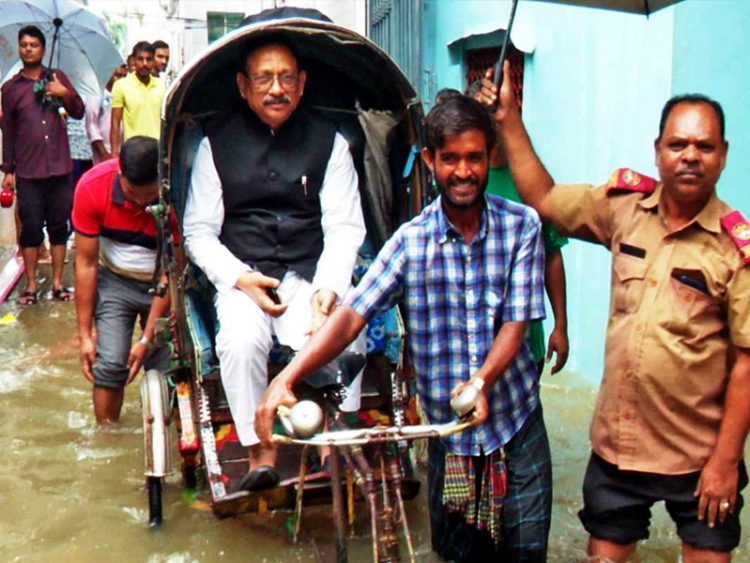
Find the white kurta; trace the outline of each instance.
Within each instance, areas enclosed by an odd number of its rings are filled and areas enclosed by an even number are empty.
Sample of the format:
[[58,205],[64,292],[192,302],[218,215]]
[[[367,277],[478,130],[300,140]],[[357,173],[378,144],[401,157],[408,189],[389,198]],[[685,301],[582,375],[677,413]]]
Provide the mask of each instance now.
[[[254,269],[233,255],[218,239],[225,218],[221,182],[215,167],[209,139],[205,138],[201,141],[195,158],[183,222],[184,242],[188,257],[202,270],[217,289],[215,304],[220,327],[216,340],[216,350],[220,361],[222,382],[242,445],[252,445],[259,442],[253,428],[255,410],[267,386],[267,360],[272,344],[272,334],[276,335],[280,343],[298,351],[307,339],[304,333],[311,324],[311,296],[320,288],[333,289],[340,300],[350,288],[352,273],[358,250],[365,238],[365,229],[358,188],[357,174],[345,139],[337,132],[320,192],[323,249],[311,284],[290,269],[285,275],[278,290],[283,303],[290,305],[281,317],[275,318],[267,314],[245,293],[234,286],[242,273]],[[349,388],[342,408],[347,411],[359,409],[361,373]],[[353,346],[356,351],[364,354],[365,342],[363,333]]]

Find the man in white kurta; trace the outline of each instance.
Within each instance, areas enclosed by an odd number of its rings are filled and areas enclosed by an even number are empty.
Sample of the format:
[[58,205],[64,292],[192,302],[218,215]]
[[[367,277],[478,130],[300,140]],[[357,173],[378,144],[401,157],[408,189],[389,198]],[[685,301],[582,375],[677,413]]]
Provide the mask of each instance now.
[[[195,159],[183,223],[186,249],[189,257],[206,275],[216,288],[215,304],[219,323],[216,346],[220,362],[222,380],[241,444],[250,447],[250,470],[242,485],[247,491],[275,485],[279,476],[273,471],[275,451],[261,446],[253,428],[255,409],[267,386],[267,361],[274,334],[282,345],[298,350],[303,346],[309,334],[320,326],[349,289],[357,252],[364,239],[365,230],[358,189],[357,175],[346,140],[336,131],[322,180],[302,174],[293,186],[304,205],[319,206],[319,229],[322,233],[322,247],[312,276],[297,272],[295,264],[283,265],[283,275],[278,279],[261,271],[262,266],[239,257],[246,248],[236,243],[240,235],[227,239],[230,221],[242,223],[235,210],[227,209],[226,202],[232,201],[222,180],[235,175],[234,163],[226,165],[227,144],[242,144],[243,136],[235,134],[225,137],[208,135],[201,141]],[[272,42],[249,50],[245,67],[237,75],[238,89],[252,111],[251,135],[267,135],[270,145],[300,123],[301,116],[292,118],[304,90],[305,72],[298,69],[296,58],[287,45]],[[346,394],[344,410],[356,410],[359,406],[360,374]],[[289,167],[294,167],[294,160],[307,148],[300,146],[289,153]],[[268,289],[277,289],[282,304],[274,303]],[[289,219],[282,213],[274,216],[280,223]],[[282,178],[287,171],[282,168],[277,174]],[[257,190],[266,189],[260,181]],[[360,342],[359,351],[364,352],[364,344]],[[309,202],[317,194],[318,201]],[[257,244],[257,236],[250,244]]]

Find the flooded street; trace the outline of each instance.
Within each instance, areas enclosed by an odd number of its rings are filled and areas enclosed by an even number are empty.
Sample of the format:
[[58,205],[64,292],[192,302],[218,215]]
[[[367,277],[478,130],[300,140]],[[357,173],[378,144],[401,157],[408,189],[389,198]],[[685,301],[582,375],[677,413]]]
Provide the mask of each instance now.
[[[90,386],[80,373],[75,340],[75,305],[42,301],[38,306],[22,308],[10,303],[0,307],[2,348],[0,352],[0,452],[0,561],[148,562],[153,563],[260,561],[275,562],[332,560],[332,533],[330,509],[316,508],[307,513],[299,546],[292,545],[284,528],[289,514],[217,520],[206,506],[204,494],[195,498],[182,490],[178,474],[168,480],[164,498],[165,524],[159,531],[150,531],[143,475],[141,417],[136,384],[128,388],[122,423],[114,429],[97,430],[90,407]],[[580,503],[580,483],[588,452],[587,428],[596,390],[565,375],[545,379],[543,397],[552,446],[555,477],[555,499],[549,561],[576,561],[581,557],[586,539],[575,515]],[[662,507],[655,511],[652,539],[640,547],[637,561],[660,562],[678,561],[678,540]],[[409,514],[420,561],[437,561],[430,553],[424,490],[410,503]],[[350,561],[367,561],[371,550],[365,511],[361,506]],[[750,542],[747,530],[750,519],[746,510],[743,519],[745,531],[734,561],[750,561]]]

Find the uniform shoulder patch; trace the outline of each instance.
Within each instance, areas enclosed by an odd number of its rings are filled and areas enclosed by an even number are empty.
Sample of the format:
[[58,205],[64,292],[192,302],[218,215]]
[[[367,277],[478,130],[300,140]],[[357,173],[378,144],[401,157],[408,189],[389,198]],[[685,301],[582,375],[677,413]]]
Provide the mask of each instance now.
[[656,184],[656,180],[651,177],[643,175],[628,168],[621,168],[614,171],[609,180],[606,186],[607,193],[627,191],[628,192],[638,192],[646,194],[650,194],[655,190]]
[[746,218],[738,211],[733,211],[719,219],[720,223],[729,236],[737,247],[745,264],[750,264],[750,224]]

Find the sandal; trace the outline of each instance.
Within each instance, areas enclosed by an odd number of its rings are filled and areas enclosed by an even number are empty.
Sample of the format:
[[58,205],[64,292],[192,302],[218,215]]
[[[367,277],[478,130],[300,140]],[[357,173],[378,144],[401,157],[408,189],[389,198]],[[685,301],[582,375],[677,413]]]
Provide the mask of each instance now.
[[74,296],[73,292],[69,289],[64,287],[62,287],[53,290],[52,295],[55,300],[66,302],[73,300],[73,296]]
[[27,290],[22,293],[19,299],[19,303],[22,305],[34,305],[38,303],[38,295],[37,291],[31,291]]

